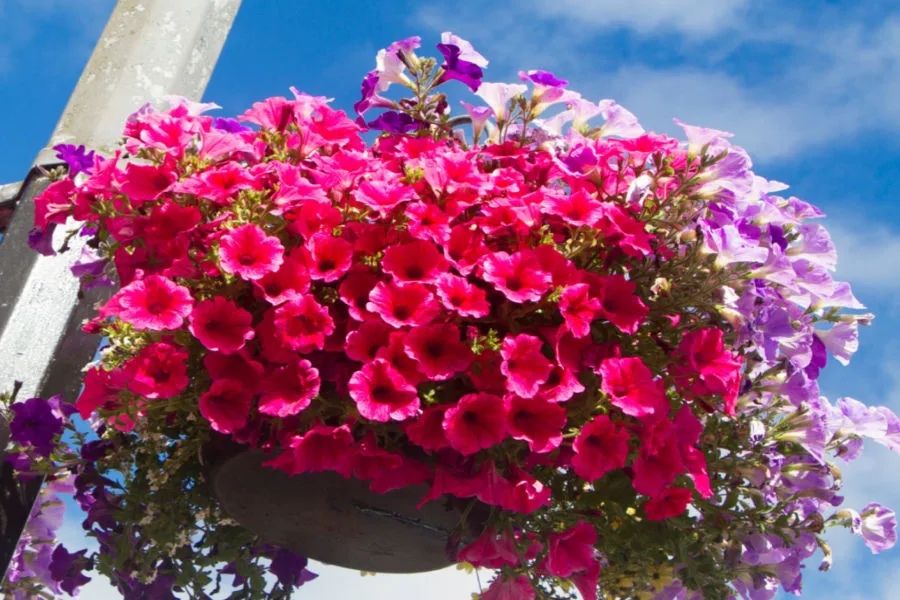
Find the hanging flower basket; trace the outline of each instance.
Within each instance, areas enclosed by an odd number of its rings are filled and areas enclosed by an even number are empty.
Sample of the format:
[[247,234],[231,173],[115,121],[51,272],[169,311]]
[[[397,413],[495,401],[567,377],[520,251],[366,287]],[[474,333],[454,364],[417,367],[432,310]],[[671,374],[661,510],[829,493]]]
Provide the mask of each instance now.
[[[412,573],[458,562],[496,570],[483,599],[608,598],[771,597],[778,588],[799,592],[801,567],[819,548],[831,560],[822,532],[831,525],[849,526],[877,552],[895,543],[894,513],[879,506],[840,511],[837,459],[855,459],[863,435],[896,447],[900,423],[890,411],[843,398],[835,406],[821,398],[815,381],[829,354],[844,363],[857,347],[857,327],[871,320],[845,284],[831,280],[836,254],[816,207],[774,194],[786,187],[753,174],[749,157],[722,132],[683,125],[688,142],[644,131],[633,115],[610,100],[590,103],[546,71],[521,72],[521,85],[482,82],[486,60],[465,41],[446,33],[438,47],[444,60],[418,57],[419,38],[398,41],[378,54],[378,67],[365,77],[356,120],[303,92],[258,102],[237,120],[206,116],[210,106],[175,99],[170,110],[141,109],[128,120],[122,147],[109,159],[65,147],[70,173],[37,198],[35,245],[44,249],[54,227],[74,218],[94,249],[76,267],[86,286],[113,280],[120,288],[84,328],[110,341],[97,363],[88,366],[76,410],[95,425],[99,440],[80,439],[75,452],[31,453],[32,468],[73,468],[91,534],[101,542],[96,565],[129,594],[204,589],[229,574],[252,596],[265,597],[264,570],[277,573],[282,594],[309,578],[302,555],[365,570]],[[455,79],[486,103],[454,117],[441,87]],[[410,97],[396,101],[384,95],[392,84],[408,89]],[[222,438],[239,450],[215,449]]]

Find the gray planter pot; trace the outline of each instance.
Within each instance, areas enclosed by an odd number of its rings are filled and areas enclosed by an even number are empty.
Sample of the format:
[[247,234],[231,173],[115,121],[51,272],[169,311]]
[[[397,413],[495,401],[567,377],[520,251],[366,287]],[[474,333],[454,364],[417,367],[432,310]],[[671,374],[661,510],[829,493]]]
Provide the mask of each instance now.
[[[453,564],[454,549],[450,534],[460,526],[461,513],[447,501],[429,501],[420,511],[416,506],[428,489],[425,485],[410,486],[383,494],[371,493],[366,482],[345,478],[334,472],[294,475],[261,465],[273,456],[257,451],[242,451],[216,462],[211,472],[213,492],[226,512],[243,526],[267,542],[321,562],[356,570],[389,573],[411,573],[435,570]],[[478,517],[484,518],[484,512],[479,510]],[[473,528],[470,517],[467,528]]]

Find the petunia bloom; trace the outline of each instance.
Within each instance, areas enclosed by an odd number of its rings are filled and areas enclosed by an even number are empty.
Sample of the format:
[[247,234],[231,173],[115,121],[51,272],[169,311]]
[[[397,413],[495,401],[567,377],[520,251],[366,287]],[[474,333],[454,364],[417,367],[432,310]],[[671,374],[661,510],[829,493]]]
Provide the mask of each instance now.
[[259,226],[252,224],[246,224],[232,230],[227,234],[223,236],[220,242],[219,255],[222,270],[226,273],[237,275],[245,280],[252,281],[262,279],[266,274],[276,272],[284,261],[284,247],[277,237],[269,236]]
[[207,349],[228,354],[233,353],[241,349],[247,341],[253,338],[255,334],[251,325],[252,315],[247,311],[239,307],[235,303],[220,296],[199,302],[191,312],[189,330]]
[[319,391],[321,383],[318,370],[312,367],[311,362],[302,359],[277,368],[264,379],[260,386],[259,411],[264,414],[280,417],[286,417],[296,415],[308,407]]
[[506,434],[506,413],[503,401],[499,396],[483,393],[465,395],[444,413],[443,428],[450,446],[462,454],[467,455],[472,454],[501,442]]
[[416,388],[409,384],[397,370],[386,360],[378,358],[366,364],[350,378],[349,393],[362,417],[379,422],[400,421],[413,417],[419,412],[420,402]]
[[207,392],[201,395],[199,401],[199,409],[202,415],[209,421],[212,428],[220,433],[232,433],[244,427],[249,417],[252,397],[240,382],[228,379],[214,380]]
[[629,450],[628,443],[631,435],[620,426],[612,422],[607,415],[600,415],[582,427],[581,431],[573,444],[574,455],[572,459],[572,467],[576,474],[587,482],[594,482],[609,471],[624,467]]
[[176,329],[182,326],[184,319],[192,310],[193,300],[189,289],[179,285],[167,278],[159,275],[150,275],[145,278],[133,281],[118,292],[106,305],[112,308],[111,314],[117,316],[137,329],[158,331]]

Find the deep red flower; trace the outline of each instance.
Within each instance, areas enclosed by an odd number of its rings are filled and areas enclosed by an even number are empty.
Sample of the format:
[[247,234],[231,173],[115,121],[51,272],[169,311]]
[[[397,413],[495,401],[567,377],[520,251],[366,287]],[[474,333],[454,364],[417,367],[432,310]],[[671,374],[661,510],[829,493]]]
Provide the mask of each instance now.
[[202,415],[209,421],[212,428],[220,433],[229,434],[241,429],[246,425],[250,412],[252,396],[239,381],[228,379],[219,379],[213,381],[208,391],[201,395],[199,401],[199,409]]
[[462,549],[458,556],[458,560],[467,562],[478,568],[500,569],[505,565],[514,565],[520,563],[511,531],[507,529],[499,533],[495,528],[489,527],[472,543]]
[[629,433],[611,421],[607,415],[599,415],[583,426],[573,445],[574,455],[571,460],[573,469],[578,476],[588,482],[595,481],[611,470],[624,467],[626,462],[629,449],[628,444],[630,437]]
[[290,448],[263,465],[283,470],[293,475],[303,473],[334,471],[346,478],[351,476],[353,465],[353,436],[347,424],[338,427],[316,425],[304,434],[293,436],[288,444]]
[[464,455],[472,454],[501,442],[506,437],[506,415],[503,399],[496,395],[485,393],[464,395],[457,403],[446,411],[443,422],[443,429],[451,447]]
[[550,488],[544,485],[529,473],[512,464],[509,470],[511,471],[509,478],[510,483],[500,508],[506,510],[526,514],[530,514],[542,507],[550,506],[552,492]]
[[225,354],[231,354],[241,349],[247,341],[253,338],[255,334],[251,325],[252,315],[247,311],[238,307],[235,303],[220,296],[199,302],[191,312],[189,330],[207,349],[221,352]]
[[158,342],[145,347],[133,358],[126,362],[125,368],[129,377],[128,390],[147,398],[168,398],[183,392],[189,381],[187,371],[188,353],[186,349],[163,342]]
[[121,192],[128,197],[129,201],[133,204],[141,203],[159,198],[162,194],[168,191],[177,180],[177,176],[169,164],[160,166],[139,164],[134,162],[128,162],[125,167],[124,179],[121,184]]
[[239,381],[249,393],[254,393],[262,378],[264,370],[263,364],[250,358],[246,350],[230,354],[216,352],[210,352],[203,358],[203,363],[211,379],[231,379]]
[[378,358],[366,364],[349,379],[349,394],[356,404],[361,416],[374,421],[385,422],[393,420],[400,421],[413,417],[419,412],[420,403],[417,390],[386,360]]
[[522,398],[511,393],[504,398],[507,415],[507,429],[511,437],[518,440],[523,440],[527,442],[532,452],[545,453],[558,448],[562,440],[562,430],[567,420],[566,410],[561,405],[538,398]]
[[433,243],[420,240],[414,240],[406,243],[393,245],[385,250],[382,262],[382,267],[385,272],[393,276],[395,281],[404,282],[434,282],[438,276],[447,271],[447,262]]
[[252,281],[262,279],[266,274],[276,272],[284,261],[284,247],[277,237],[267,235],[259,226],[252,224],[246,224],[232,230],[221,238],[220,242],[219,253],[221,268],[225,273],[234,274],[245,280]]
[[552,364],[541,352],[543,342],[537,337],[527,334],[520,334],[516,336],[507,336],[503,341],[501,349],[502,362],[501,371],[507,378],[506,386],[507,390],[522,397],[529,398],[537,394],[540,387],[547,379],[552,369]]
[[444,254],[461,275],[469,275],[489,252],[484,240],[484,235],[476,229],[462,225],[456,225],[450,231],[449,239],[444,247]]
[[740,358],[725,348],[722,331],[713,327],[689,332],[682,339],[676,353],[677,362],[672,366],[672,372],[678,384],[695,395],[704,396],[715,394],[721,395],[725,403],[724,412],[730,416],[734,415],[736,398],[739,391],[742,363]]
[[348,358],[362,363],[366,363],[376,358],[379,350],[388,346],[390,339],[390,334],[396,330],[379,319],[375,318],[364,322],[356,329],[347,335],[344,351]]
[[352,264],[353,250],[353,245],[341,238],[332,236],[326,233],[317,233],[310,238],[305,245],[307,256],[305,261],[311,279],[327,282],[335,281],[343,276],[350,268]]
[[409,332],[405,340],[406,353],[418,363],[418,370],[432,380],[443,380],[448,379],[457,373],[465,371],[473,361],[473,354],[469,346],[461,341],[459,329],[455,326],[450,324],[432,325],[416,328]]
[[319,391],[321,383],[318,370],[312,367],[310,361],[301,359],[277,368],[264,379],[260,386],[259,411],[264,414],[280,417],[286,417],[296,415],[308,407]]
[[374,315],[366,309],[371,291],[379,281],[379,277],[369,270],[363,271],[351,271],[341,283],[338,289],[340,299],[348,308],[349,316],[358,321],[365,321]]
[[512,576],[508,576],[501,574],[494,580],[488,588],[481,596],[481,600],[534,600],[537,595],[529,579],[524,575]]
[[387,346],[379,349],[376,354],[376,358],[387,360],[411,385],[417,385],[426,378],[419,370],[419,366],[417,362],[406,353],[406,339],[409,333],[405,331],[394,331],[389,336],[388,342]]
[[282,304],[287,301],[293,301],[298,300],[308,292],[310,287],[310,275],[304,265],[292,255],[286,258],[277,271],[265,274],[262,278],[253,281],[254,286],[267,302],[275,306]]
[[603,277],[598,276],[588,277],[587,281],[591,287],[591,295],[600,299],[601,305],[599,309],[599,314],[624,333],[635,334],[650,311],[640,298],[634,294],[636,287],[635,282],[626,279],[620,275],[611,275]]
[[678,487],[669,487],[660,494],[651,498],[644,506],[645,515],[648,521],[660,521],[680,515],[685,511],[692,498],[692,495],[689,489]]
[[450,446],[443,428],[443,422],[445,414],[450,405],[429,406],[415,419],[407,421],[404,431],[411,442],[427,451],[436,451]]

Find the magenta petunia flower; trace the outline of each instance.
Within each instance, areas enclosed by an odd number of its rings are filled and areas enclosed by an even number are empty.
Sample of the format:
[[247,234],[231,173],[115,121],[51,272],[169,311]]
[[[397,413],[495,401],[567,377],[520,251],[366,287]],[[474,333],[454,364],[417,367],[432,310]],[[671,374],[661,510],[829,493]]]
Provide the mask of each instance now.
[[595,481],[611,470],[624,467],[629,450],[628,445],[630,434],[618,425],[613,423],[607,415],[599,415],[584,426],[573,444],[574,455],[572,459],[572,466],[575,473],[587,482]]
[[513,464],[508,468],[510,484],[505,493],[501,506],[504,510],[516,512],[523,514],[530,514],[542,507],[550,506],[552,490],[543,484],[530,474]]
[[549,452],[559,447],[562,441],[562,432],[567,420],[566,409],[558,404],[538,398],[522,398],[514,394],[506,395],[504,400],[507,413],[507,428],[509,435],[515,439],[526,441],[533,452],[544,453]]
[[486,393],[465,395],[453,406],[446,411],[443,422],[443,428],[448,441],[452,448],[465,455],[469,455],[502,442],[506,435],[506,413],[502,397]]
[[275,306],[282,304],[287,301],[298,300],[309,291],[310,283],[310,275],[306,268],[297,260],[287,257],[277,271],[265,274],[262,278],[253,281],[253,284],[266,301]]
[[274,325],[276,337],[282,346],[291,350],[303,353],[316,349],[320,350],[324,348],[325,338],[333,333],[335,325],[327,308],[319,304],[312,295],[307,295],[298,300],[284,303],[274,310]]
[[536,593],[528,577],[524,575],[512,576],[502,574],[495,579],[484,593],[480,596],[481,600],[534,600],[536,597]]
[[546,272],[542,269],[539,261],[532,251],[520,251],[511,255],[505,252],[496,252],[487,254],[482,264],[481,270],[483,279],[492,284],[512,302],[521,304],[530,301],[538,301],[548,291],[552,278],[551,274]]
[[448,263],[433,243],[420,240],[414,240],[403,244],[398,244],[391,246],[385,250],[382,266],[385,272],[393,276],[394,280],[400,282],[432,282],[439,276],[447,270]]
[[245,346],[243,350],[230,354],[213,351],[208,353],[202,361],[211,379],[232,379],[240,382],[249,393],[254,394],[261,380],[265,368],[261,363],[251,358]]
[[490,310],[490,306],[487,300],[485,291],[470,283],[466,278],[446,273],[439,277],[436,284],[438,297],[445,308],[452,310],[463,316],[478,318],[486,316]]
[[473,361],[473,354],[469,346],[461,341],[459,329],[450,323],[440,325],[432,325],[416,328],[409,332],[405,341],[406,353],[418,363],[418,370],[432,380],[443,380],[448,379],[457,373],[465,371]]
[[428,324],[440,311],[440,307],[433,295],[423,284],[417,283],[400,284],[379,282],[370,293],[370,299],[366,307],[367,310],[380,316],[384,321],[397,328],[409,326],[414,327]]
[[144,165],[130,162],[125,166],[124,180],[121,185],[121,190],[128,198],[131,203],[135,204],[157,199],[177,182],[177,174],[172,170],[171,165],[158,166],[152,165]]
[[599,300],[590,296],[589,285],[585,284],[575,284],[565,288],[560,296],[559,310],[565,320],[567,328],[575,338],[583,338],[589,335],[592,322],[597,318],[601,304]]
[[221,352],[225,354],[231,354],[241,349],[245,343],[254,337],[255,333],[251,325],[253,316],[247,311],[238,307],[235,303],[220,296],[199,302],[194,308],[190,316],[189,330],[207,349]]
[[305,245],[308,255],[306,262],[310,278],[314,280],[321,280],[325,282],[331,282],[340,279],[351,267],[353,255],[353,246],[345,240],[325,233],[317,233],[310,238]]
[[350,332],[347,336],[344,351],[348,358],[362,363],[366,363],[376,358],[379,350],[389,345],[391,333],[396,330],[379,319],[375,318],[364,322],[356,329]]
[[240,430],[246,425],[250,412],[252,396],[239,381],[227,379],[214,380],[209,390],[200,396],[199,403],[199,409],[202,415],[209,421],[212,428],[220,433],[227,434]]
[[259,411],[264,414],[280,417],[286,417],[296,415],[309,406],[312,400],[318,394],[320,387],[319,371],[313,367],[309,361],[301,359],[289,364],[277,368],[263,380],[260,386]]
[[564,578],[568,577],[577,572],[589,570],[596,561],[594,547],[597,541],[597,533],[593,526],[584,521],[579,521],[575,526],[561,533],[551,533],[548,537],[548,553],[542,564],[543,568],[552,574]]
[[387,346],[379,349],[376,354],[376,358],[385,359],[412,385],[417,385],[425,379],[424,374],[419,370],[419,366],[417,362],[406,353],[406,338],[409,332],[403,331],[394,331],[390,333]]
[[530,398],[536,395],[541,385],[546,382],[552,368],[552,364],[541,352],[543,342],[537,337],[527,334],[520,334],[516,336],[507,336],[503,341],[501,349],[502,362],[501,367],[502,374],[507,377],[506,387],[508,391],[525,398]]
[[349,394],[356,404],[360,414],[364,418],[379,422],[400,421],[413,417],[419,412],[420,402],[417,391],[387,360],[378,358],[366,364],[349,379]]
[[106,305],[113,308],[109,313],[132,325],[137,329],[158,331],[176,329],[182,326],[184,319],[192,310],[193,300],[188,288],[178,285],[169,279],[159,275],[150,275],[145,278],[133,281],[118,292]]
[[189,382],[187,371],[188,353],[185,348],[162,342],[158,342],[145,347],[124,365],[129,376],[128,389],[133,392],[142,396],[153,399],[158,398],[162,399],[172,397],[182,392]]
[[426,408],[417,418],[406,422],[405,433],[411,442],[426,450],[433,451],[448,447],[450,446],[443,429],[443,420],[446,412],[451,405],[437,405]]
[[293,475],[303,473],[334,471],[347,478],[351,477],[353,462],[353,436],[347,424],[337,427],[318,425],[314,426],[304,435],[295,435],[289,443],[291,450],[283,452],[273,460],[262,465],[269,466],[283,470]]
[[366,309],[371,291],[379,281],[379,277],[370,271],[352,271],[341,283],[338,289],[340,300],[347,305],[349,314],[352,319],[359,321],[365,321],[373,315]]
[[280,240],[276,237],[267,235],[259,226],[252,224],[246,224],[232,230],[220,239],[219,256],[222,270],[227,273],[237,275],[247,281],[261,280],[266,274],[276,272],[284,261],[284,248]]
[[656,414],[665,414],[668,407],[668,402],[661,384],[655,380],[653,374],[638,357],[629,357],[625,358],[610,358],[603,360],[598,370],[602,378],[601,388],[609,397],[611,403],[627,415],[640,418]]
[[479,568],[499,569],[506,565],[517,565],[519,560],[511,530],[507,529],[499,533],[495,528],[489,527],[472,543],[462,549],[458,556],[458,560],[467,562]]
[[603,277],[597,276],[590,277],[587,281],[591,287],[591,296],[595,297],[600,299],[599,314],[624,333],[635,334],[649,312],[648,308],[638,296],[634,295],[636,284],[620,275],[611,275]]
[[481,262],[489,252],[485,242],[483,233],[474,228],[458,225],[450,230],[449,238],[444,246],[444,254],[461,275],[469,275]]

